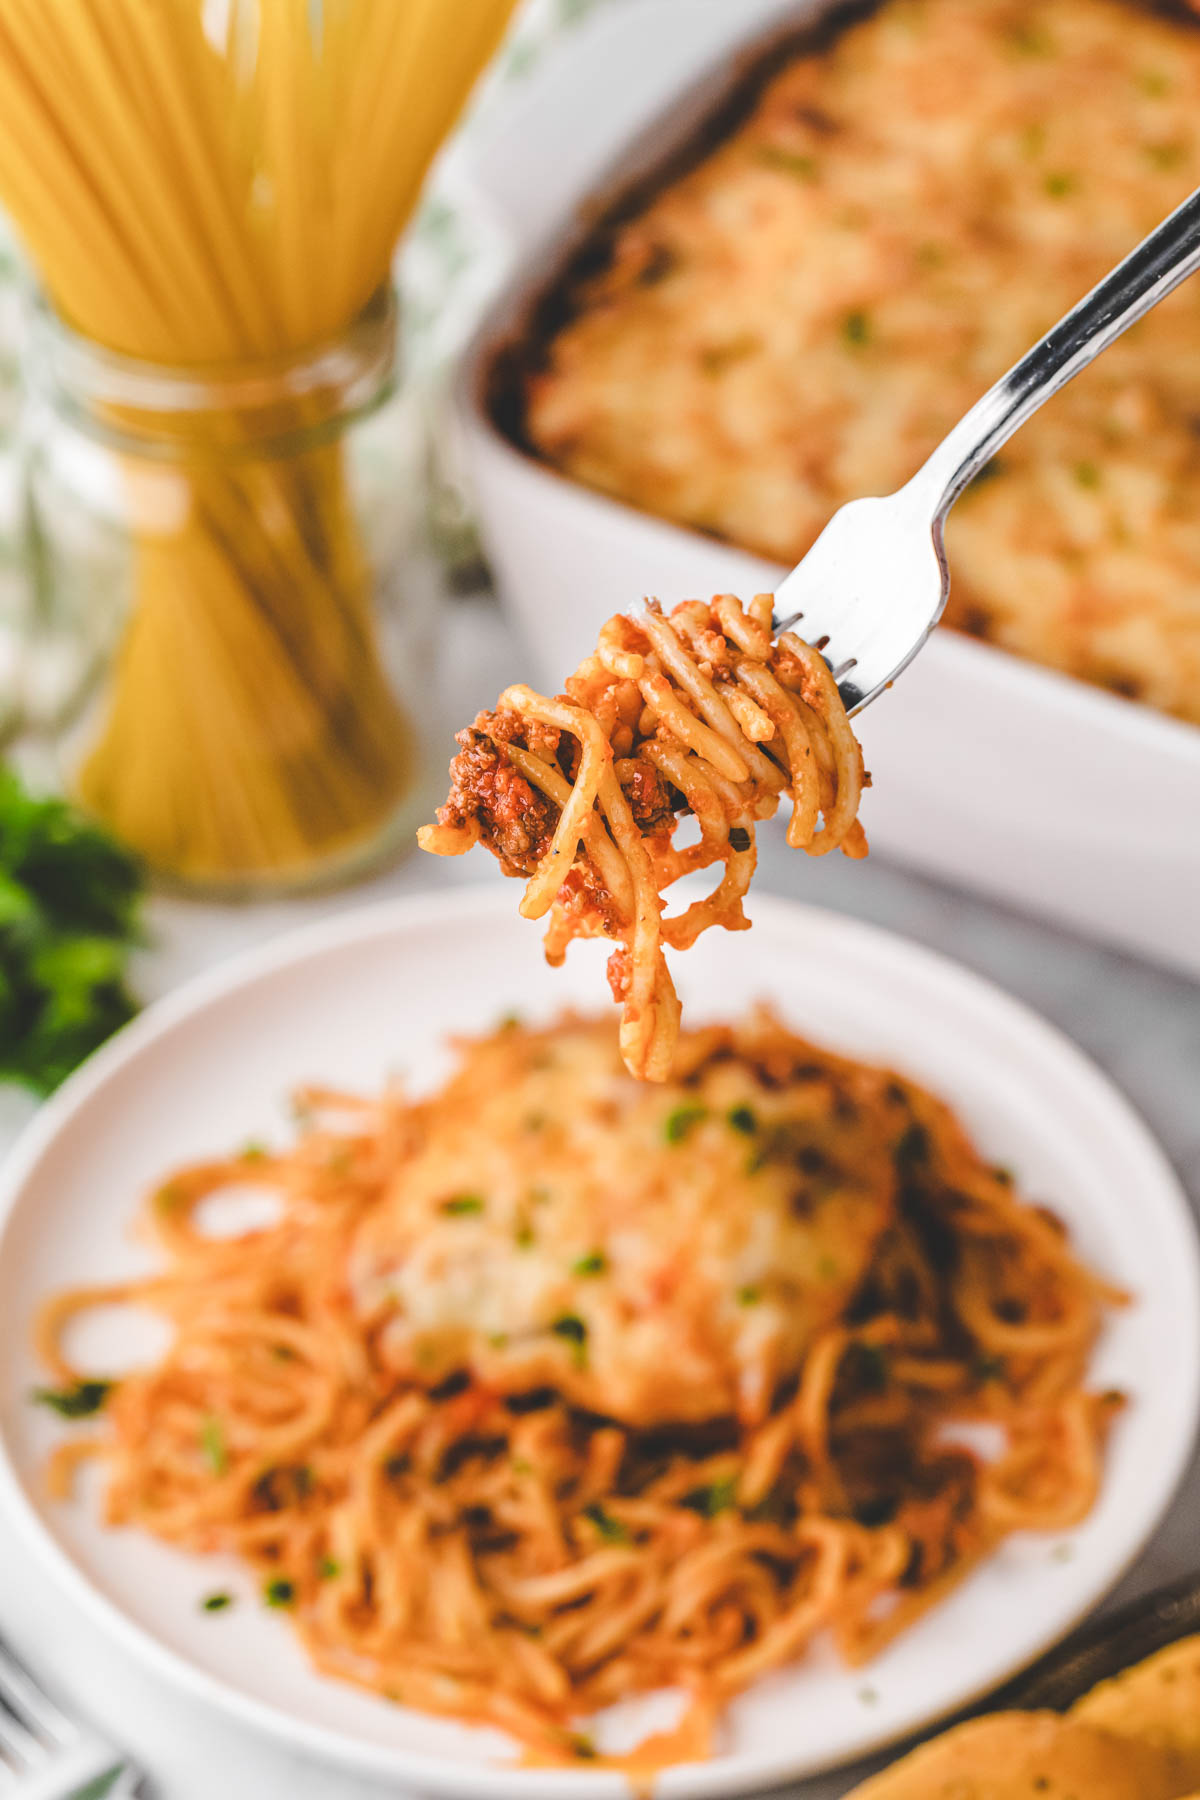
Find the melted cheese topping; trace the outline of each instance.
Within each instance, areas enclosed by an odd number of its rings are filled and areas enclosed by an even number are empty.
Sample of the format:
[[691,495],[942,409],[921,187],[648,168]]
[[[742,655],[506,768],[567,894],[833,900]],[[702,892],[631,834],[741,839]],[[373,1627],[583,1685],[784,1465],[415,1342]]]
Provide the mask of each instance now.
[[887,1077],[792,1040],[781,1065],[779,1027],[764,1023],[684,1034],[672,1082],[651,1088],[627,1075],[608,1024],[571,1023],[543,1033],[506,1032],[472,1046],[457,1077],[421,1110],[415,1152],[361,1231],[353,1264],[358,1308],[381,1321],[387,1355],[397,1369],[429,1382],[467,1366],[505,1393],[548,1384],[584,1406],[631,1423],[764,1415],[780,1378],[797,1371],[812,1338],[842,1315],[891,1216],[895,1178],[892,1149],[905,1115],[887,1098]]
[[[616,233],[611,266],[569,292],[570,318],[527,383],[526,430],[538,449],[572,476],[648,510],[793,564],[844,500],[898,487],[984,389],[1200,181],[1200,30],[1120,0],[893,0],[818,56],[802,56],[772,80],[744,125]],[[954,581],[949,622],[1011,650],[1200,723],[1200,283],[1186,283],[1023,429],[953,514],[948,538]]]

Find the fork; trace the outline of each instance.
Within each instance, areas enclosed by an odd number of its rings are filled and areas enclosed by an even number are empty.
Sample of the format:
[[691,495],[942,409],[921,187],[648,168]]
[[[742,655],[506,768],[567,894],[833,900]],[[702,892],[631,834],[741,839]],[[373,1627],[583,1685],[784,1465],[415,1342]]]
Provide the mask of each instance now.
[[67,1717],[0,1643],[0,1795],[6,1800],[102,1800],[133,1800],[138,1778],[116,1749]]
[[1200,266],[1200,191],[1196,190],[994,385],[954,427],[915,475],[893,495],[856,499],[840,508],[803,558],[776,590],[774,630],[781,631],[803,619],[805,640],[823,652],[850,714],[858,712],[892,683],[921,648],[944,610],[951,584],[944,546],[944,521],[957,498],[1001,446],[1038,408]]

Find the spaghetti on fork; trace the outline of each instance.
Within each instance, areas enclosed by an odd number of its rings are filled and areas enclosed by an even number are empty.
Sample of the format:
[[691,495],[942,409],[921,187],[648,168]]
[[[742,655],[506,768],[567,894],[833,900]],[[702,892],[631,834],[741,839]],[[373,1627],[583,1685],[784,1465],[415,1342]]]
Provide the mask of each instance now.
[[[679,1031],[680,1006],[663,952],[689,948],[708,927],[749,928],[743,904],[756,864],[755,825],[791,798],[787,843],[810,854],[867,855],[867,841],[856,813],[868,776],[835,681],[819,652],[791,631],[772,637],[772,596],[760,593],[745,607],[732,594],[681,603],[668,615],[653,600],[636,616],[616,615],[602,628],[597,648],[553,699],[514,684],[459,737],[447,803],[417,837],[424,850],[455,856],[481,842],[496,855],[505,873],[528,878],[520,910],[529,919],[549,916],[545,954],[557,966],[575,937],[605,937],[618,944],[608,964],[613,997],[623,1006],[620,1047],[629,1072],[645,1080],[666,1080]],[[719,865],[722,873],[710,894],[665,917],[663,892],[682,876]],[[683,814],[694,815],[699,837],[686,845],[673,840]]]

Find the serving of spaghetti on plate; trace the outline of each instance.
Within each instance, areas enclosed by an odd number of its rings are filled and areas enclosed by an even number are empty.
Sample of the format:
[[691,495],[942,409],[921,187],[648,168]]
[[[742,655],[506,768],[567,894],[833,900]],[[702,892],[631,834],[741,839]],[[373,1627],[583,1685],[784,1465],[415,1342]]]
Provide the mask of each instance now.
[[[96,1622],[194,1690],[325,1755],[434,1793],[620,1793],[603,1754],[677,1727],[679,1701],[637,1692],[685,1678],[684,1732],[656,1748],[665,1794],[743,1792],[864,1753],[983,1691],[1069,1628],[1123,1568],[1162,1513],[1190,1444],[1196,1409],[1197,1259],[1179,1191],[1137,1121],[1077,1051],[983,983],[871,929],[760,899],[753,932],[692,950],[680,975],[689,1023],[672,1083],[640,1088],[620,1068],[611,1024],[546,1026],[568,1005],[594,1002],[593,944],[561,971],[546,971],[532,930],[490,893],[358,913],[202,983],[147,1016],[47,1109],[11,1165],[0,1257],[2,1507]],[[65,1288],[149,1277],[180,1335],[174,1352],[137,1311],[111,1307],[82,1318],[62,1338],[82,1370],[119,1379],[105,1412],[69,1429],[27,1400],[49,1378],[29,1348],[39,1306]],[[233,1183],[286,1192],[286,1217],[248,1245],[192,1241],[193,1204]],[[102,1523],[103,1473],[84,1464],[68,1503],[47,1494],[46,1461],[59,1443],[100,1434],[122,1443],[109,1477],[120,1529]],[[1023,1467],[986,1476],[939,1421],[1012,1417],[1024,1408]],[[1037,1386],[1085,1427],[1068,1457],[1027,1436]],[[280,1102],[306,1084],[377,1097],[364,1113],[325,1104],[300,1136]],[[445,1089],[447,1035],[478,1034],[458,1086]],[[392,1695],[384,1699],[312,1672],[289,1625],[297,1626],[322,1667]],[[160,1244],[129,1238],[138,1202],[153,1194]],[[480,1642],[498,1632],[504,1680],[479,1681]],[[506,1723],[509,1738],[430,1716],[429,1708]],[[768,992],[778,1018],[718,1028]],[[419,1101],[376,1102],[399,1063]],[[947,1100],[980,1150],[977,1157],[915,1081]],[[824,1625],[850,1656],[881,1647],[866,1669],[846,1669]],[[320,1310],[339,1285],[350,1310]],[[1109,1389],[1129,1400],[1110,1424]],[[531,1027],[499,1023],[517,1004]]]

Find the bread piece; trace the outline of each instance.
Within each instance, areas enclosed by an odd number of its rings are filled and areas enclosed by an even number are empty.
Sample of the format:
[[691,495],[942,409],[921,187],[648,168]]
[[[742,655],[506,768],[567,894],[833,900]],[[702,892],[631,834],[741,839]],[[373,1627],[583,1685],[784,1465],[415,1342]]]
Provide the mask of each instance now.
[[1180,1790],[1200,1789],[1200,1635],[1194,1635],[1173,1645],[1092,1690],[1072,1710],[1072,1717],[1112,1734],[1146,1743],[1165,1753]]
[[921,1747],[884,1772],[856,1788],[846,1800],[1174,1800],[1186,1789],[1173,1780],[1168,1757],[1151,1746],[1054,1713],[1002,1713],[968,1722]]

